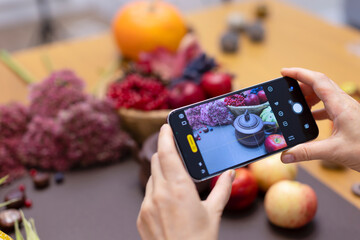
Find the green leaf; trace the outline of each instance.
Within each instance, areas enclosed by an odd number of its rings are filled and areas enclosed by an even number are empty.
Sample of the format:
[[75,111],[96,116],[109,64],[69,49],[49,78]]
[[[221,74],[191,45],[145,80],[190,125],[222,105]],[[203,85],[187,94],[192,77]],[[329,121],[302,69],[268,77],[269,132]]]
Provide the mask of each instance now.
[[2,203],[0,203],[0,208],[4,207],[18,200],[19,199],[13,199],[6,202]]
[[15,224],[15,234],[16,240],[24,240],[24,239],[20,231],[18,221],[16,221]]
[[37,231],[35,226],[35,222],[33,218],[32,218],[28,221],[30,221],[32,228],[35,234],[38,236]]
[[[21,214],[23,223],[25,229],[26,237],[27,240],[40,240],[39,236],[38,236],[35,228],[34,221],[33,219],[30,219],[30,222],[25,218],[23,213],[21,210]],[[32,224],[30,223],[31,221],[32,223]]]
[[0,59],[5,65],[22,79],[26,84],[30,84],[35,82],[35,78],[24,69],[19,63],[15,61],[7,51],[3,50],[1,50],[0,55]]
[[6,181],[9,176],[8,175],[1,178],[0,179],[0,185],[2,185],[5,181],[6,183]]

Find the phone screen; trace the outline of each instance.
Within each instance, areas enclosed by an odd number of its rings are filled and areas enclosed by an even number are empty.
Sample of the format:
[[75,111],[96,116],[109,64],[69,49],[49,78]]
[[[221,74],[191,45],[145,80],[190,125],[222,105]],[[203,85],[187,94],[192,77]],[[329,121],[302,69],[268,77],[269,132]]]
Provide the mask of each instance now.
[[168,121],[173,131],[175,140],[186,167],[193,179],[201,181],[219,174],[228,169],[243,166],[264,157],[316,138],[318,134],[318,128],[304,97],[296,80],[286,77],[270,81],[245,89],[234,92],[175,110],[169,114]]

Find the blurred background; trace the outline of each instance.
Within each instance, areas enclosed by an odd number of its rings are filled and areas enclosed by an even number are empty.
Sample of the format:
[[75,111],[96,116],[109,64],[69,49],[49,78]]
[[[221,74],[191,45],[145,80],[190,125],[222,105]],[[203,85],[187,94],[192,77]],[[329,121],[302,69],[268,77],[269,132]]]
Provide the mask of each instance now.
[[[90,0],[0,0],[0,46],[10,51],[14,51],[39,45],[45,43],[60,40],[89,36],[101,32],[108,30],[112,17],[117,9],[130,0],[108,0],[104,1]],[[326,21],[336,25],[347,25],[360,28],[360,1],[356,0],[283,0],[283,1],[299,7],[320,17]],[[225,0],[168,0],[185,13],[197,10],[212,5],[220,4],[227,1]]]

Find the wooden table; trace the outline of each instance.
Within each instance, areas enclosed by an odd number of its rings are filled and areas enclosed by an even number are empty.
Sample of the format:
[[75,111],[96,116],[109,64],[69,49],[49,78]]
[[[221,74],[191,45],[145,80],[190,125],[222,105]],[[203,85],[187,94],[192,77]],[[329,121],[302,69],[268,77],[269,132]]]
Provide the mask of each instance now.
[[[360,33],[350,28],[330,25],[318,18],[295,8],[276,1],[268,1],[270,16],[265,22],[266,30],[266,42],[259,44],[252,43],[246,36],[241,36],[241,51],[235,55],[226,55],[221,52],[218,46],[219,35],[225,30],[225,22],[227,14],[233,11],[241,11],[245,16],[252,17],[254,10],[254,2],[224,4],[188,14],[186,18],[195,30],[205,51],[216,58],[225,69],[236,74],[236,87],[240,88],[249,86],[267,80],[278,77],[281,68],[296,66],[303,67],[326,73],[330,77],[337,83],[348,81],[356,82],[360,88],[360,58],[347,50],[348,45],[360,40]],[[13,55],[27,70],[40,80],[49,74],[44,64],[44,59],[49,58],[54,69],[71,68],[87,81],[87,90],[92,91],[98,83],[104,71],[113,65],[116,60],[117,52],[112,40],[111,34],[107,32],[90,38],[62,42],[18,52]],[[343,171],[332,171],[323,169],[317,161],[300,164],[310,173],[358,208],[360,208],[360,198],[354,196],[350,190],[352,184],[356,181],[360,182],[360,174],[348,169]],[[0,103],[12,101],[27,102],[27,86],[4,66],[0,63]],[[329,121],[318,122],[320,130],[319,140],[326,137],[330,134]]]

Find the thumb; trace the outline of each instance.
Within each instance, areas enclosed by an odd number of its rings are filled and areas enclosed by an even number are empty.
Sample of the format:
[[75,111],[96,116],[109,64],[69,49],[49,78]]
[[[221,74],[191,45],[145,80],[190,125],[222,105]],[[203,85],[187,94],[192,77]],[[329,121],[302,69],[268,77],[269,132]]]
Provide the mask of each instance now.
[[326,139],[326,140],[317,141],[300,144],[294,147],[289,150],[282,153],[281,158],[282,162],[285,163],[290,163],[304,161],[319,159],[330,159],[333,153],[333,149],[335,149],[335,147],[330,139]]
[[205,203],[209,211],[214,212],[220,215],[222,214],[223,210],[229,199],[232,187],[232,183],[235,177],[235,170],[228,170],[220,176],[215,186],[209,195]]

